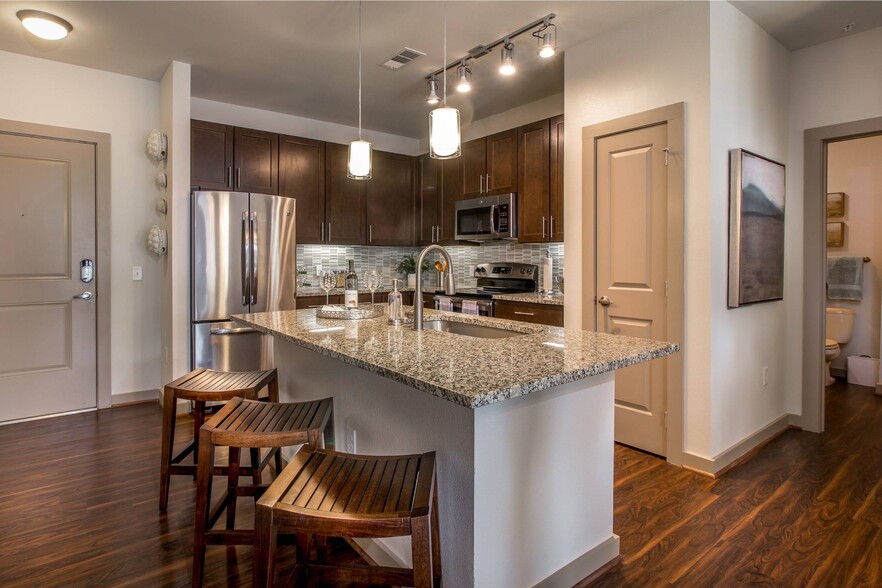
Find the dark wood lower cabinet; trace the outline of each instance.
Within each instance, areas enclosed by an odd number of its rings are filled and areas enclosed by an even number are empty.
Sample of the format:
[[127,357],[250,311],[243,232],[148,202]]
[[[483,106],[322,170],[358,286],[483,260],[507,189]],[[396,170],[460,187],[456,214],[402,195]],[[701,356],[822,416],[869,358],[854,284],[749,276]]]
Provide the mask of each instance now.
[[564,319],[564,313],[563,306],[557,305],[525,303],[510,301],[496,301],[494,307],[494,317],[499,318],[562,327]]

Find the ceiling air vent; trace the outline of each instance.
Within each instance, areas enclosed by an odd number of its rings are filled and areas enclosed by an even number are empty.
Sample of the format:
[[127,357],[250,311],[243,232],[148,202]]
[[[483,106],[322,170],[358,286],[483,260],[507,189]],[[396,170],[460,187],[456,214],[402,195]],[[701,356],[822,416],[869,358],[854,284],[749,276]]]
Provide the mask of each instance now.
[[426,54],[417,50],[406,47],[382,63],[378,64],[381,67],[392,70],[397,70],[417,59],[426,55]]

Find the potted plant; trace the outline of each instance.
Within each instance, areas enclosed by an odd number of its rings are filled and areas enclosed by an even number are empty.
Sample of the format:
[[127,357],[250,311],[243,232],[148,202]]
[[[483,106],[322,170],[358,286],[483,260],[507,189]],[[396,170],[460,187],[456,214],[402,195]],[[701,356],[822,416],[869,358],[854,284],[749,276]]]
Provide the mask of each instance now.
[[[396,272],[407,275],[407,288],[414,288],[416,285],[417,257],[419,256],[415,253],[410,253],[403,256],[403,257],[396,266]],[[424,260],[422,267],[422,271],[426,272],[429,268],[429,264],[428,260]]]

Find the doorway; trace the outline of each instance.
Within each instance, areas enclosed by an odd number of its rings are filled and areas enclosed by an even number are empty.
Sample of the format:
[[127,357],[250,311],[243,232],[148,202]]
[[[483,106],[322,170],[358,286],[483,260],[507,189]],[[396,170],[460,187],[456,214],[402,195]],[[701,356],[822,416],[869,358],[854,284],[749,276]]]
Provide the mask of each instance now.
[[0,424],[110,406],[109,367],[109,245],[109,139],[108,135],[0,120],[0,195],[5,210],[0,220],[0,247],[7,253],[0,263],[0,313],[5,327],[0,335],[0,397],[3,401]]
[[[683,325],[683,109],[682,103],[583,128],[584,226],[594,230],[594,238],[583,240],[584,329],[682,343]],[[615,441],[664,457],[673,464],[682,464],[682,406],[682,354],[615,371]]]
[[803,337],[802,414],[794,422],[806,430],[819,433],[824,431],[825,416],[824,412],[826,287],[826,277],[823,272],[826,265],[826,217],[828,149],[831,144],[839,142],[882,134],[882,117],[805,130],[804,203]]

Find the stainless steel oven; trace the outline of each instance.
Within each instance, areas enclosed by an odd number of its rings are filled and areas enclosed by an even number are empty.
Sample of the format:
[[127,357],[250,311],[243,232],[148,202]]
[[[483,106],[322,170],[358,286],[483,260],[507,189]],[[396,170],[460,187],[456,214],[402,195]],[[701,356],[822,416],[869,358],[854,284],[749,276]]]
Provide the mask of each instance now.
[[457,201],[455,205],[455,240],[478,241],[502,239],[517,239],[517,195],[513,193],[494,196],[484,196],[479,198]]
[[536,292],[539,267],[535,265],[506,262],[497,263],[487,263],[476,265],[472,276],[477,278],[477,288],[457,289],[455,294],[449,296],[440,291],[434,295],[434,305],[435,309],[459,313],[491,317],[495,315],[494,295],[531,292]]
[[466,295],[457,295],[449,296],[442,294],[436,294],[434,298],[434,305],[435,309],[459,313],[490,317],[494,316],[494,301],[490,298],[479,298]]

